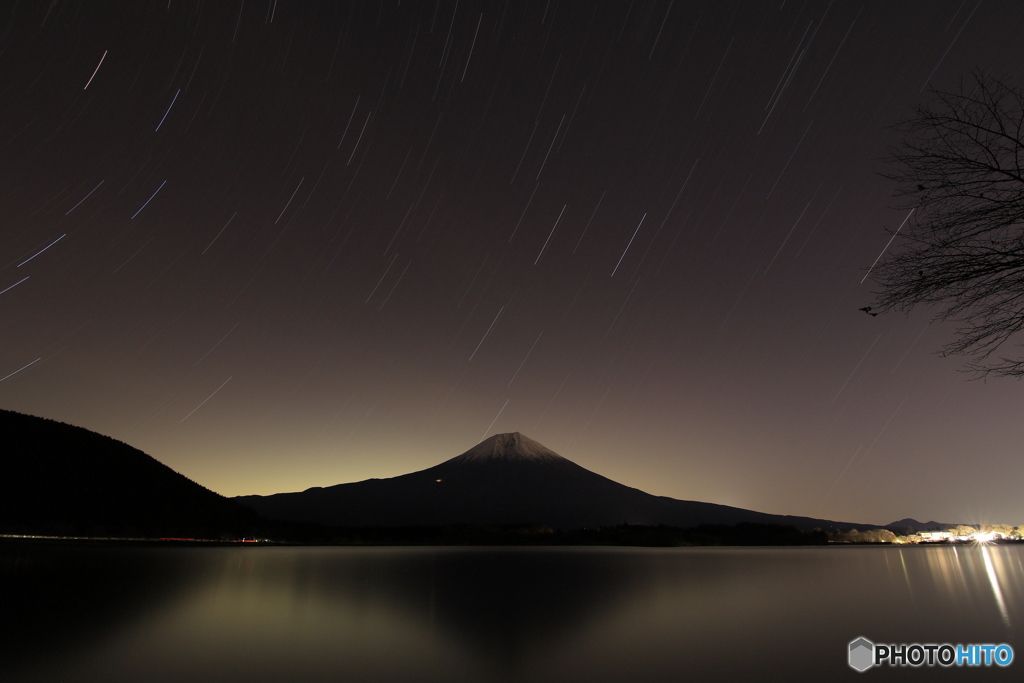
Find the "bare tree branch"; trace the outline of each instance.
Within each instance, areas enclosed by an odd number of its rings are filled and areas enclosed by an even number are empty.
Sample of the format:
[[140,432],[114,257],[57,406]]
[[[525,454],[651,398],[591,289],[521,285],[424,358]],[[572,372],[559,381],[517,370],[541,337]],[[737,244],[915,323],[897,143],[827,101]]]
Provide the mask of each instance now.
[[914,209],[910,223],[899,233],[899,247],[886,255],[870,274],[880,288],[875,297],[878,311],[907,310],[922,305],[935,309],[935,319],[955,321],[957,336],[943,348],[943,353],[973,356],[967,367],[979,375],[1024,377],[1024,358],[993,357],[993,353],[1024,330],[1024,100],[1024,92],[999,79],[975,71],[970,82],[954,92],[932,90],[933,101],[916,108],[913,116],[895,127],[904,134],[901,144],[889,150],[888,161],[894,169],[884,176],[897,183],[896,196],[903,198],[902,208]]

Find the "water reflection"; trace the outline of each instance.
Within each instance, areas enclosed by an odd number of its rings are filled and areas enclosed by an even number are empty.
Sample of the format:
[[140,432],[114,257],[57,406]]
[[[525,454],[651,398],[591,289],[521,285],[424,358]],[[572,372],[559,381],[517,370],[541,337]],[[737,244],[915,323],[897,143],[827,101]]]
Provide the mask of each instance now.
[[987,545],[982,547],[982,552],[985,564],[986,571],[993,593],[997,601],[1004,622],[1009,628],[1010,624],[1010,620],[1006,605],[993,564],[991,554]]
[[[832,677],[854,674],[846,665],[846,644],[860,634],[878,642],[1007,642],[1024,654],[1010,627],[1021,619],[1024,578],[1021,546],[842,548],[541,549],[137,548],[0,547],[0,574],[20,598],[4,601],[5,624],[19,626],[4,642],[4,661],[23,661],[13,680],[113,680],[382,681],[657,681],[690,678],[709,680]],[[875,669],[871,676],[944,678],[964,671]]]
[[[948,552],[930,552],[926,554],[934,583],[945,588],[949,600],[958,602],[962,596],[969,595],[968,606],[972,606],[983,599],[978,593],[989,590],[1002,620],[1006,627],[1012,626],[1008,603],[1020,602],[1024,597],[1021,592],[1024,573],[1020,553],[1008,552],[1006,546],[991,546],[986,543],[975,546],[951,547]],[[927,550],[943,550],[931,548]]]

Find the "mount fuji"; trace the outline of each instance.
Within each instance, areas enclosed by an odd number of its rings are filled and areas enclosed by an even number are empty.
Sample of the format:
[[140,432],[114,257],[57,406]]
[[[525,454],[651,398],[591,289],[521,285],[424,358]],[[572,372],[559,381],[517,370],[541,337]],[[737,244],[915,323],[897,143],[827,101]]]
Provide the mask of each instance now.
[[770,514],[722,505],[655,496],[614,481],[582,467],[518,432],[493,435],[464,453],[428,469],[386,479],[374,479],[325,487],[314,487],[301,492],[243,496],[234,498],[266,518],[294,522],[311,522],[340,527],[389,527],[471,525],[541,525],[563,530],[624,525],[691,527],[708,524],[733,525],[740,523],[779,524],[803,529],[840,530],[874,528],[871,524],[854,524],[794,516]]

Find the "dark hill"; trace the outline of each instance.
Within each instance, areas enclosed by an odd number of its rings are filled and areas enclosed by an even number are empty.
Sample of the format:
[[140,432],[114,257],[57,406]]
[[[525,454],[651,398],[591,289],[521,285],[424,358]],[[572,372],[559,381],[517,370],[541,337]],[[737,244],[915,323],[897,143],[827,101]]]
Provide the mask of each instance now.
[[205,488],[135,448],[100,434],[51,420],[0,410],[0,437],[4,454],[0,472],[0,533],[127,537],[186,537],[209,538],[247,535],[258,519],[251,510]]
[[911,528],[915,531],[922,531],[943,530],[956,527],[959,524],[947,523],[942,523],[934,521],[922,522],[912,518],[905,518],[885,525],[885,528],[896,530],[905,535]]
[[781,524],[808,530],[819,527],[826,530],[867,529],[876,525],[840,523],[812,518],[768,514],[721,505],[654,496],[616,482],[581,467],[517,432],[492,436],[465,453],[431,468],[388,479],[374,479],[322,488],[317,487],[301,492],[235,498],[267,518],[347,527],[539,524],[561,530],[622,525],[692,527],[705,524],[732,525],[740,523]]

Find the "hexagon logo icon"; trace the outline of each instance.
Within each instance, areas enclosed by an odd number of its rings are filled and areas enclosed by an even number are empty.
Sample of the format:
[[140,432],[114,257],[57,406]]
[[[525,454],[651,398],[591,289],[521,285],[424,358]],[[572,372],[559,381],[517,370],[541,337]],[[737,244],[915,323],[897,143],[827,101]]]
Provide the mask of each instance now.
[[873,666],[874,652],[874,644],[862,636],[849,643],[849,647],[848,658],[849,666],[861,673],[862,672]]

